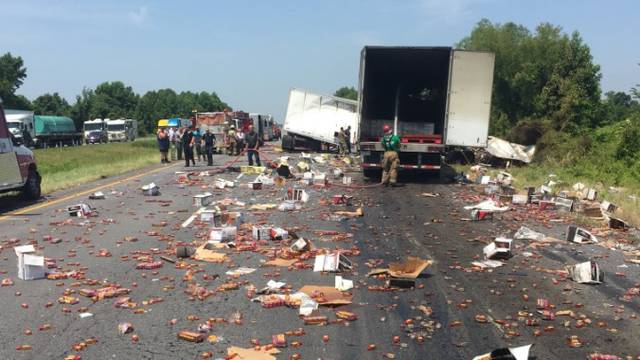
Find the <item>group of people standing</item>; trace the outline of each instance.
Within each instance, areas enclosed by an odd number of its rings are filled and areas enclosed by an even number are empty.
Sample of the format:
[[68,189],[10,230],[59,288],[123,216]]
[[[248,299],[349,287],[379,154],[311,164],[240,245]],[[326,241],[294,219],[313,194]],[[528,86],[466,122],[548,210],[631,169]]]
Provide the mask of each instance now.
[[[157,138],[158,146],[161,156],[161,163],[169,163],[176,160],[182,160],[184,154],[185,167],[196,164],[195,161],[194,149],[199,161],[206,157],[208,166],[213,166],[213,154],[216,143],[215,135],[208,129],[203,132],[199,129],[193,130],[187,126],[180,129],[173,127],[167,129],[162,127],[157,130]],[[259,153],[259,149],[262,144],[260,137],[253,129],[253,125],[249,125],[247,133],[242,133],[242,138],[238,139],[235,129],[231,128],[227,135],[227,148],[229,151],[229,155],[235,155],[236,147],[239,155],[241,148],[237,148],[238,144],[243,144],[248,157],[248,162],[251,167],[254,163],[254,158],[257,166],[261,166]],[[171,152],[171,162],[169,159],[169,152]]]
[[[161,156],[161,163],[169,163],[176,160],[185,160],[185,166],[195,165],[195,160],[194,149],[200,162],[206,155],[207,161],[209,166],[213,165],[213,153],[216,140],[214,135],[208,129],[203,133],[200,129],[193,130],[187,127],[179,129],[174,127],[167,129],[163,127],[158,129],[157,136],[158,145]],[[169,152],[171,152],[171,162],[169,159]]]

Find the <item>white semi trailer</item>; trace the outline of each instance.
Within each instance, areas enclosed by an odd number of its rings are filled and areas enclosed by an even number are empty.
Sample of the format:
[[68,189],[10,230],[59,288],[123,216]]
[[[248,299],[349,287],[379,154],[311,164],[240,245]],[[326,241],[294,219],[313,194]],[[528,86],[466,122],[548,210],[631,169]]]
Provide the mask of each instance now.
[[317,151],[324,150],[333,145],[337,145],[337,139],[335,135],[341,128],[351,127],[351,140],[353,144],[358,137],[357,101],[326,95],[320,95],[299,89],[291,89],[289,95],[288,105],[283,127],[282,149],[292,150],[296,148],[304,148]]

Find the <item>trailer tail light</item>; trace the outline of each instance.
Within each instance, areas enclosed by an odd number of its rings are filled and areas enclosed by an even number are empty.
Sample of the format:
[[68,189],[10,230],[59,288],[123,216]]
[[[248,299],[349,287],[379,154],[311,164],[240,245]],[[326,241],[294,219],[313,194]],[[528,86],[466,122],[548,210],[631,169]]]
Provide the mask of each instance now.
[[442,142],[442,140],[440,139],[435,139],[434,142],[436,144],[441,144]]

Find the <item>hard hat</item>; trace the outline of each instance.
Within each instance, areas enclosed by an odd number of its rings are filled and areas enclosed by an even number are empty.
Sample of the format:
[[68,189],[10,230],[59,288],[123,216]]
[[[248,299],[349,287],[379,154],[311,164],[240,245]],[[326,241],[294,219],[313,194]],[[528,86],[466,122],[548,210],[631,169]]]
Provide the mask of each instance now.
[[235,125],[231,125],[230,128],[231,129],[235,129]]
[[386,133],[391,131],[392,129],[390,125],[386,125],[386,123],[383,127],[383,132]]

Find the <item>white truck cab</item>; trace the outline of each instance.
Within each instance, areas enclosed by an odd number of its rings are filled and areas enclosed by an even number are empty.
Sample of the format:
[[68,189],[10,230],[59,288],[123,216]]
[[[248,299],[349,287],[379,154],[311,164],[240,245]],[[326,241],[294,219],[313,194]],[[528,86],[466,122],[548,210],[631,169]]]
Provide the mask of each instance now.
[[107,130],[108,138],[109,142],[116,142],[133,141],[137,136],[137,124],[136,120],[128,119],[117,119],[115,120],[105,119],[107,126]]
[[83,124],[83,135],[85,144],[91,144],[98,143],[107,142],[107,130],[106,121],[97,117],[96,119],[85,121]]
[[41,178],[37,170],[35,158],[32,151],[22,144],[21,140],[16,138],[9,130],[2,105],[2,101],[0,98],[0,170],[0,192],[17,191],[21,191],[25,197],[34,200],[39,198],[41,194]]
[[9,132],[12,134],[26,146],[33,146],[35,137],[34,130],[34,112],[32,111],[5,109],[5,116]]

